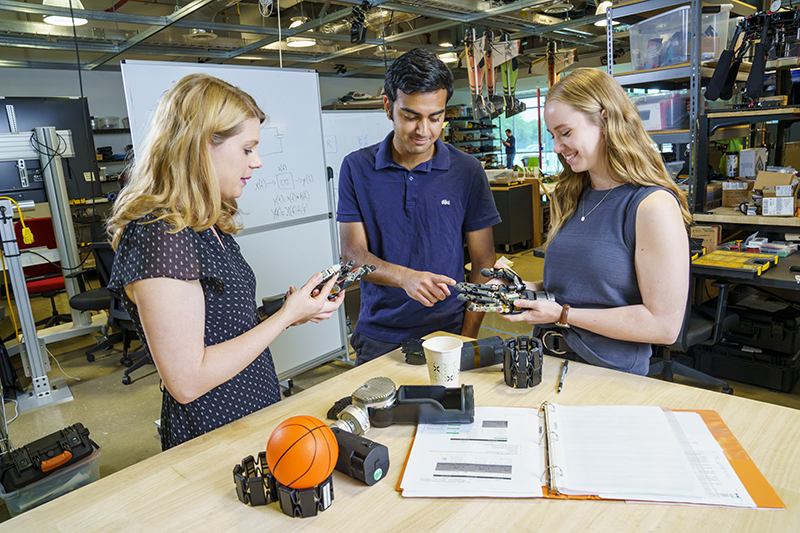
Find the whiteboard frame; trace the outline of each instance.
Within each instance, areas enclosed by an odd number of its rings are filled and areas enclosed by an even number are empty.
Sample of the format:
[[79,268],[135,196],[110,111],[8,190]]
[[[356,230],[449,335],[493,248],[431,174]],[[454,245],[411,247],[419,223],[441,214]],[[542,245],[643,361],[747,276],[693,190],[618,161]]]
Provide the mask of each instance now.
[[[340,261],[339,243],[334,211],[333,184],[328,176],[325,160],[322,117],[318,72],[308,69],[285,69],[236,65],[177,64],[170,62],[137,61],[122,61],[122,73],[126,102],[129,112],[132,141],[136,147],[136,136],[143,140],[149,124],[137,124],[135,114],[130,111],[134,109],[132,82],[125,84],[125,72],[127,67],[133,78],[133,70],[144,68],[180,70],[181,74],[172,76],[177,80],[190,73],[201,72],[223,79],[237,86],[243,85],[230,80],[228,73],[235,72],[239,76],[244,71],[272,74],[278,77],[288,73],[305,73],[313,76],[316,100],[302,103],[304,111],[310,106],[312,115],[305,120],[312,120],[315,112],[319,126],[320,137],[318,143],[323,166],[319,174],[325,180],[323,188],[327,197],[327,213],[319,213],[271,223],[246,226],[236,237],[238,242],[243,237],[268,234],[279,230],[292,231],[293,227],[299,231],[301,227],[328,219],[328,236],[330,243],[331,262],[326,262],[320,270]],[[334,359],[350,364],[347,334],[345,309],[343,305],[329,320],[338,322],[338,347],[306,355],[298,359],[296,365],[281,369],[276,365],[279,380],[284,380]],[[286,288],[292,284],[300,286],[313,272],[303,279],[295,279],[297,272],[290,267],[278,272],[270,272],[272,277],[284,280]],[[290,335],[299,339],[315,337],[299,331],[317,324],[306,324],[293,328],[282,336]],[[257,287],[256,300],[257,306],[263,297],[275,295],[265,293]],[[246,86],[241,89],[248,91],[259,102],[259,92]],[[248,260],[254,270],[259,267]],[[303,120],[303,115],[291,119]],[[309,142],[309,149],[313,150],[313,142]],[[272,111],[272,116],[279,116]]]

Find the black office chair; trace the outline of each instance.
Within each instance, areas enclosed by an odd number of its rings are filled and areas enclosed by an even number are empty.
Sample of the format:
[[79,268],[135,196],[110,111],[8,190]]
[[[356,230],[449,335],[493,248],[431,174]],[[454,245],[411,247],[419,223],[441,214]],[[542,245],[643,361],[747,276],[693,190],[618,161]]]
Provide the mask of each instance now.
[[651,360],[648,376],[660,375],[664,380],[673,381],[673,376],[677,375],[708,384],[721,387],[723,393],[732,394],[734,390],[724,381],[677,362],[672,357],[672,352],[688,353],[692,347],[701,344],[708,345],[715,344],[721,341],[725,332],[729,330],[739,322],[739,316],[727,310],[727,303],[729,284],[722,282],[715,282],[712,284],[720,289],[717,297],[701,305],[691,305],[691,297],[687,301],[687,307],[681,331],[675,343],[669,346],[660,345],[654,348],[655,355]]
[[109,243],[105,242],[91,243],[90,248],[94,256],[98,277],[102,287],[83,292],[70,299],[70,304],[73,308],[83,311],[93,311],[108,310],[108,317],[107,328],[116,332],[85,352],[89,363],[95,360],[95,352],[107,349],[117,343],[122,342],[122,356],[119,362],[127,367],[123,379],[123,384],[129,384],[131,380],[129,374],[150,361],[148,352],[144,349],[128,354],[132,341],[138,339],[134,323],[125,309],[122,299],[114,293],[108,290],[107,286],[110,280],[114,257],[114,252]]

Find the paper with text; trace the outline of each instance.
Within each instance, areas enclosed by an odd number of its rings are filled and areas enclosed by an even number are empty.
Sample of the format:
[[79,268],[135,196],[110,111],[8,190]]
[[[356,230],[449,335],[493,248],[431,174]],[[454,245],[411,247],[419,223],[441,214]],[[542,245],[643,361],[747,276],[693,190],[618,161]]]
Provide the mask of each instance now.
[[535,410],[525,408],[476,407],[474,424],[419,424],[413,445],[400,486],[405,497],[542,497],[542,476],[544,469],[543,448],[538,444],[539,419]]

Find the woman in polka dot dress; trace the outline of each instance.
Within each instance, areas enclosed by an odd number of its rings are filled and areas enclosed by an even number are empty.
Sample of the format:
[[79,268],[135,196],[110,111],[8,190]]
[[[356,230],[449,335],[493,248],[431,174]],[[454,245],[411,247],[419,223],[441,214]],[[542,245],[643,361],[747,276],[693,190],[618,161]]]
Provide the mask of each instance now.
[[282,310],[260,323],[255,302],[256,279],[232,235],[242,228],[234,218],[238,199],[254,169],[263,166],[256,150],[262,124],[266,118],[251,96],[223,81],[204,74],[185,76],[161,99],[146,144],[138,153],[129,184],[121,191],[107,226],[116,252],[109,288],[121,296],[142,340],[154,360],[163,384],[162,421],[162,449],[167,449],[212,430],[280,400],[280,390],[268,345],[287,327],[309,321],[318,322],[330,317],[343,302],[343,293],[333,301],[327,301],[335,276],[319,291],[314,290],[322,279],[318,273],[301,289],[292,289]]

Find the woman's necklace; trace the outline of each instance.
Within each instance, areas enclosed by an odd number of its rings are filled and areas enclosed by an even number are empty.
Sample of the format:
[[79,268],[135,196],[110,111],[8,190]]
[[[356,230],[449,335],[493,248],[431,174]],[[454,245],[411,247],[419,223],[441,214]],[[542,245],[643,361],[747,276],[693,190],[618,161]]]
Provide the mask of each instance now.
[[582,198],[581,205],[582,215],[580,220],[583,222],[587,216],[593,212],[609,195],[614,189],[613,186],[606,194],[588,213],[584,214],[585,202],[585,195],[583,199]]

